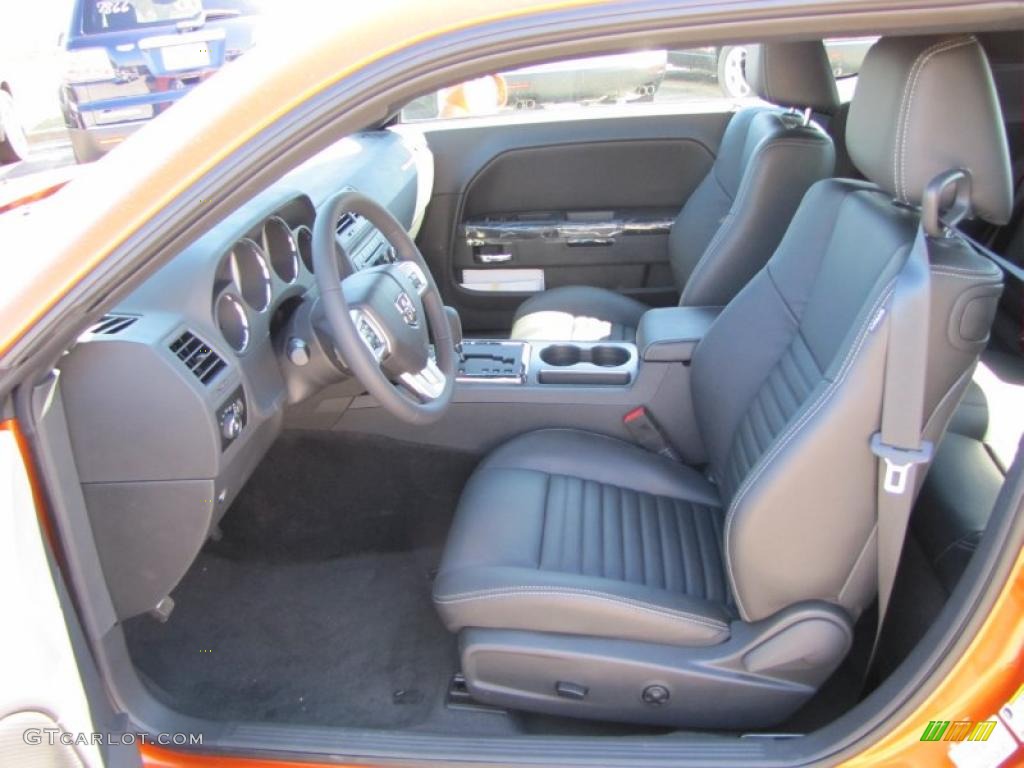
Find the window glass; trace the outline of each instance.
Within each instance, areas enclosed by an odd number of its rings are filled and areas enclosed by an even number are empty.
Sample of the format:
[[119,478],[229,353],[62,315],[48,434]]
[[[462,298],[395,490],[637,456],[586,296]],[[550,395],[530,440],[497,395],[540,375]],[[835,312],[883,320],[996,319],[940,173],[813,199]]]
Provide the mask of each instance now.
[[83,5],[83,29],[87,34],[91,34],[114,30],[128,30],[152,24],[165,23],[194,18],[203,11],[203,0],[88,0]]
[[[658,50],[586,58],[531,66],[480,78],[431,93],[412,102],[402,111],[402,121],[409,121],[497,115],[524,111],[590,109],[612,106],[719,101],[735,102],[754,98],[745,76],[747,45],[725,45],[673,50]],[[842,96],[848,99],[857,73],[868,49],[877,38],[826,39],[826,49]]]
[[656,50],[585,58],[530,66],[496,74],[446,88],[413,101],[403,110],[402,119],[407,121],[489,115],[527,111],[565,111],[627,105],[715,100],[748,97],[749,90],[742,78],[725,83],[721,78],[719,61],[721,53],[714,46],[675,51]]
[[833,72],[837,80],[856,76],[859,72],[864,59],[869,48],[877,41],[878,37],[860,37],[856,38],[838,38],[825,40],[825,45]]

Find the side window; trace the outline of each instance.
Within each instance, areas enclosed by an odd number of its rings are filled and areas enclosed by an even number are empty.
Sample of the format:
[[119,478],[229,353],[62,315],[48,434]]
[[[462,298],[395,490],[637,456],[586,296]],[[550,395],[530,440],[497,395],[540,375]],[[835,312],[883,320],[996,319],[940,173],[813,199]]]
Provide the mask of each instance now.
[[858,37],[825,39],[825,46],[836,81],[838,93],[841,101],[846,102],[851,101],[858,74],[864,59],[870,47],[877,41],[878,37]]
[[712,47],[678,50],[657,50],[593,57],[536,65],[499,73],[452,86],[416,99],[402,110],[403,122],[522,113],[623,108],[645,104],[700,103],[749,97],[751,91],[741,75],[745,52],[742,47]]
[[[656,50],[585,58],[530,66],[479,78],[443,89],[416,99],[402,110],[402,122],[520,114],[534,112],[545,114],[584,109],[623,109],[646,104],[677,105],[691,103],[695,106],[727,102],[731,104],[754,98],[745,76],[747,45],[725,45],[673,50]],[[842,99],[849,101],[863,58],[877,37],[826,39],[825,45]]]

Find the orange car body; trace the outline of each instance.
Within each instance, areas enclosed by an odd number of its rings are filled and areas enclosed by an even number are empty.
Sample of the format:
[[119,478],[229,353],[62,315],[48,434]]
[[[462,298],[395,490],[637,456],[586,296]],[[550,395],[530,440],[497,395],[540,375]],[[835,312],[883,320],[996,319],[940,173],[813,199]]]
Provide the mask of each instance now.
[[[36,203],[32,218],[61,223],[57,226],[32,226],[32,248],[0,289],[0,352],[6,353],[84,277],[101,267],[109,256],[172,201],[188,192],[200,178],[282,116],[372,62],[446,32],[487,24],[514,17],[603,4],[594,0],[508,0],[495,6],[471,0],[449,0],[443,4],[395,0],[382,0],[350,11],[345,26],[303,24],[308,36],[284,58],[260,46],[100,162],[82,170],[71,183],[44,201]],[[945,761],[947,744],[920,741],[922,731],[930,720],[984,720],[996,713],[1024,680],[1024,556],[1022,552],[981,630],[931,693],[847,765],[929,766]],[[141,748],[146,766],[260,766],[311,765],[262,759],[211,757],[148,746]],[[14,422],[3,422],[0,429],[15,430]],[[323,29],[310,40],[309,29]],[[191,204],[205,205],[198,197]]]

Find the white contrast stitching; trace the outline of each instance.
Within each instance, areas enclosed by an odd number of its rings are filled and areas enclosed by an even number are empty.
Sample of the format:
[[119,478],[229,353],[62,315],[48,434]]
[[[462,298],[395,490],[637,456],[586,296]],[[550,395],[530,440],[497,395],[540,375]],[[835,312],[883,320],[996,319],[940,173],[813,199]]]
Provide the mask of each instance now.
[[[918,81],[928,62],[938,54],[969,45],[975,42],[974,36],[966,38],[942,41],[931,46],[920,53],[912,66],[904,92],[904,98],[901,104],[900,117],[900,129],[897,136],[899,143],[898,149],[899,159],[899,175],[896,192],[903,202],[908,201],[906,179],[906,149],[912,105],[916,91]],[[896,164],[897,148],[894,146],[894,179],[896,172]]]
[[750,160],[742,176],[735,199],[731,201],[730,209],[722,220],[717,231],[693,267],[680,295],[680,304],[688,293],[688,288],[696,282],[694,278],[701,272],[701,267],[710,263],[712,252],[716,255],[721,245],[733,231],[734,221],[738,218],[737,209],[742,210],[741,203],[745,204],[752,184],[753,171],[749,170],[756,160],[763,158],[772,148],[803,147],[819,147],[824,146],[822,142],[811,139],[789,138],[769,139],[764,145],[760,146]]
[[970,275],[985,276],[995,276],[1001,274],[997,269],[979,269],[963,268],[945,264],[934,264],[930,266],[930,270],[934,273],[938,272],[942,274],[951,273],[956,273]]
[[950,271],[939,269],[932,269],[931,274],[955,279],[968,280],[993,283],[998,282],[1000,275],[995,272],[982,272]]
[[509,587],[474,591],[434,597],[435,603],[448,604],[495,598],[542,596],[579,596],[620,605],[627,608],[671,618],[683,619],[710,628],[727,630],[727,623],[718,620],[672,609],[656,606],[632,599],[586,589],[566,588],[555,588],[543,586],[515,586]]
[[897,117],[897,132],[893,147],[893,181],[896,194],[901,200],[905,200],[905,196],[901,182],[902,180],[900,170],[902,162],[901,151],[903,146],[903,137],[907,121],[906,116],[908,109],[910,92],[917,71],[924,57],[929,55],[932,51],[949,44],[949,40],[943,40],[926,48],[917,55],[910,69],[901,99],[899,111]]
[[736,510],[748,491],[776,457],[825,404],[844,381],[870,332],[872,323],[879,309],[888,299],[896,282],[894,277],[887,285],[869,311],[835,378],[822,392],[814,403],[776,441],[770,450],[759,459],[754,471],[749,473],[730,503],[725,522],[724,548],[728,575],[737,606],[742,617],[746,618],[748,614],[743,606],[734,575],[729,550],[729,542],[733,518]]

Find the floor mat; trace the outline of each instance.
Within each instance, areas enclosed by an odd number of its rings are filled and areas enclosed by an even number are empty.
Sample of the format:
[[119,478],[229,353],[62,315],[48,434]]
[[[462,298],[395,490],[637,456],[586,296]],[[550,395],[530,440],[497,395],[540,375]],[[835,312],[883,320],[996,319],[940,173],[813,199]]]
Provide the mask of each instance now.
[[224,539],[210,546],[210,551],[230,559],[289,562],[330,559],[373,552],[404,551],[443,546],[460,493],[480,458],[477,454],[373,436],[316,431],[288,430],[277,440],[248,481],[221,522]]
[[174,593],[177,606],[166,625],[144,615],[127,621],[124,628],[134,662],[167,702],[181,711],[210,719],[285,722],[371,728],[408,728],[426,722],[441,702],[457,661],[456,641],[439,622],[430,598],[430,575],[440,553],[436,549],[300,563],[238,562],[204,552]]

